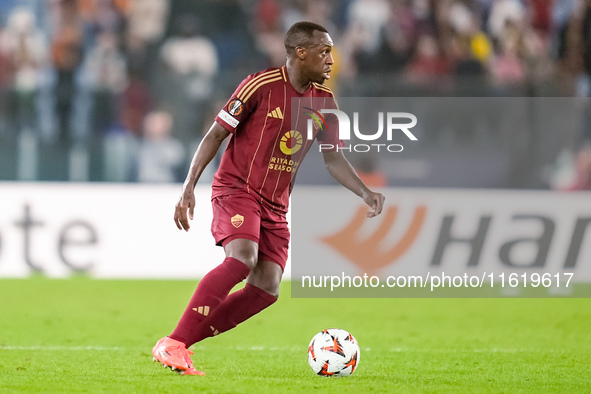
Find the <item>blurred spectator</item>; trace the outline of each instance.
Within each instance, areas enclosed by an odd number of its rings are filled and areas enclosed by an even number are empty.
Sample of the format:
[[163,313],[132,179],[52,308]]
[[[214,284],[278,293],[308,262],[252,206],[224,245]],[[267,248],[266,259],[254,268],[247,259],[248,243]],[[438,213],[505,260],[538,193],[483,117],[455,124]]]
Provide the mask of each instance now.
[[338,28],[334,24],[331,19],[336,4],[336,0],[303,0],[303,15],[302,20],[307,20],[319,24],[327,29],[333,37],[338,37],[340,33]]
[[123,40],[129,69],[132,73],[147,82],[153,76],[154,68],[154,64],[157,63],[158,52],[159,50],[158,46],[164,34],[166,27],[166,22],[169,12],[170,2],[166,0],[144,0],[140,1],[130,1],[126,9],[127,21],[127,26]]
[[166,26],[166,22],[169,10],[170,2],[166,0],[142,0],[140,1],[132,1],[128,7],[128,34],[133,37],[139,39],[142,43],[147,44],[157,41],[163,36]]
[[12,134],[21,131],[25,128],[29,128],[33,130],[37,129],[37,112],[36,101],[40,84],[40,71],[46,60],[46,47],[40,31],[36,26],[34,14],[27,8],[15,8],[8,18],[7,26],[0,37],[0,49],[3,66],[1,71],[3,83],[7,89],[6,93],[7,105],[6,112],[8,123],[7,127]]
[[52,0],[54,20],[54,29],[52,37],[51,48],[53,61],[57,74],[57,79],[55,89],[56,112],[58,120],[58,134],[60,142],[65,143],[72,137],[70,124],[73,101],[76,92],[75,75],[78,67],[82,60],[83,50],[83,26],[77,0]]
[[124,37],[124,48],[126,57],[126,61],[129,73],[133,73],[145,81],[149,80],[154,68],[153,63],[154,63],[153,58],[156,57],[153,53],[152,47],[136,36],[128,33]]
[[388,23],[383,27],[381,37],[381,45],[374,57],[371,61],[375,71],[384,72],[400,72],[407,64],[410,60],[417,37],[418,25],[411,7],[403,2],[395,1],[390,10],[389,19]]
[[194,72],[209,78],[214,75],[217,69],[217,61],[216,52],[210,40],[203,36],[199,29],[199,23],[196,17],[187,16],[179,20],[178,26],[179,28],[178,35],[171,37],[164,42],[161,51],[162,57],[166,65],[170,67],[172,71],[180,75],[189,75]]
[[180,141],[171,136],[173,121],[171,115],[164,111],[155,111],[148,114],[144,123],[144,133],[139,145],[138,151],[137,170],[137,179],[139,182],[162,183],[179,181],[182,176],[181,171],[184,171],[183,165],[185,161],[185,151],[183,146]]
[[499,85],[507,87],[516,84],[523,83],[526,77],[526,66],[521,58],[519,50],[520,38],[515,26],[509,23],[499,45],[500,49],[500,53],[496,56],[491,65],[491,72],[495,82]]
[[575,30],[571,38],[572,44],[575,48],[576,52],[582,55],[583,74],[579,80],[578,93],[582,96],[591,96],[591,0],[583,0],[581,5],[579,11],[573,19],[573,29]]
[[119,50],[116,35],[109,31],[105,31],[99,34],[95,46],[91,49],[86,58],[84,70],[92,92],[92,105],[91,128],[94,135],[97,136],[102,135],[112,124],[116,119],[117,114],[116,101],[117,96],[121,93],[127,84],[126,67],[126,63],[124,55]]
[[125,130],[137,136],[141,134],[144,119],[152,105],[152,99],[149,87],[142,77],[133,72],[128,75],[128,80],[127,84],[121,93],[119,99],[119,111],[120,123]]
[[173,135],[184,143],[190,144],[200,137],[202,128],[204,108],[213,91],[213,80],[218,70],[218,61],[216,49],[210,39],[203,35],[201,31],[198,18],[192,15],[185,15],[179,19],[176,25],[178,30],[175,35],[164,41],[160,53],[164,68],[162,76],[163,88],[160,95],[160,103],[166,103],[164,106],[171,111],[175,122]]
[[[174,120],[171,133],[188,148],[203,136],[205,111],[210,107],[214,92],[224,98],[245,73],[269,66],[282,66],[285,61],[283,36],[287,27],[300,20],[310,20],[325,26],[335,42],[333,71],[327,83],[335,92],[345,87],[345,95],[360,96],[476,96],[505,95],[542,96],[567,95],[591,96],[591,0],[199,0],[0,0],[0,137],[4,140],[24,128],[36,129],[42,137],[58,136],[62,141],[91,132],[109,147],[113,157],[128,157],[123,154],[143,132],[146,116],[154,107],[166,109]],[[470,141],[475,132],[469,120],[470,110],[466,109],[466,130],[459,132],[442,127],[443,141]],[[591,114],[582,114],[582,140],[591,140]],[[128,179],[129,175],[112,168],[107,173],[115,180]],[[481,126],[482,141],[499,136],[483,136],[489,129]],[[115,167],[126,160],[106,160]],[[530,141],[536,141],[536,130],[532,127]],[[215,77],[224,70],[224,78]]]
[[253,17],[254,29],[256,33],[282,31],[281,16],[281,6],[277,0],[259,0],[256,4]]
[[262,67],[266,68],[273,67],[280,67],[284,65],[286,60],[284,42],[284,34],[282,30],[274,30],[270,31],[260,31],[255,34],[255,39],[258,51],[266,58],[266,64]]
[[557,62],[557,70],[561,89],[566,92],[572,92],[573,75],[575,75],[580,58],[572,44],[573,28],[572,30],[573,11],[579,0],[564,0],[560,1],[554,1],[553,5],[552,14],[553,29],[552,30],[552,43]]
[[281,67],[285,62],[284,34],[281,17],[281,4],[276,0],[259,0],[256,4],[252,18],[251,27],[253,34],[256,47],[260,57],[264,57],[265,61],[261,68],[276,67]]
[[15,9],[19,4],[18,0],[5,0],[0,2],[0,25],[5,26],[9,16]]
[[567,190],[573,191],[584,190],[591,191],[591,146],[587,145],[577,153],[575,160],[575,178],[573,183]]
[[[454,65],[454,74],[459,77],[476,78],[484,76],[486,71],[481,61],[476,56],[472,49],[471,40],[469,36],[457,34],[452,41],[452,53]],[[478,82],[482,83],[482,79]]]
[[573,11],[578,1],[576,0],[563,0],[561,1],[554,1],[552,9],[552,25],[551,34],[553,34],[555,48],[558,59],[564,59],[567,49],[568,27],[573,15]]
[[[552,32],[552,13],[553,3],[566,2],[563,0],[529,0],[528,4],[530,13],[531,27],[546,40]],[[566,1],[568,4],[569,0]]]
[[418,41],[416,52],[407,69],[407,76],[411,82],[427,86],[432,86],[442,80],[441,77],[449,75],[451,66],[448,60],[444,57],[439,48],[438,43],[435,37],[429,34],[422,34]]
[[451,3],[447,9],[444,9],[444,13],[446,18],[445,22],[457,33],[463,35],[467,35],[469,36],[473,34],[475,29],[475,24],[478,24],[472,11],[466,4],[464,1],[456,0]]
[[0,25],[0,88],[6,88],[9,83],[10,77],[12,74],[12,67],[13,67],[11,59],[6,52],[3,47],[4,40],[3,35],[5,34],[3,26]]
[[[8,100],[9,94],[8,92],[10,75],[12,74],[12,65],[10,60],[6,54],[0,49],[0,141],[3,137],[3,136],[8,134],[8,124],[7,120],[8,112]],[[3,33],[2,26],[0,26],[0,44],[3,40],[2,37]]]
[[488,28],[493,39],[494,40],[500,40],[502,37],[507,23],[512,23],[521,28],[523,23],[525,22],[525,9],[522,3],[518,0],[497,0],[493,3],[488,22]]
[[374,70],[371,65],[382,44],[382,32],[390,17],[390,4],[384,0],[354,0],[349,4],[348,15],[348,27],[343,40],[347,43],[348,47],[345,55],[349,66],[358,73],[370,73]]
[[442,9],[442,20],[447,26],[449,34],[446,38],[446,42],[448,53],[451,57],[454,64],[454,71],[457,76],[473,78],[483,76],[487,70],[487,67],[493,52],[491,43],[488,37],[483,32],[476,14],[473,9],[469,8],[466,2],[456,0],[446,9]]
[[187,15],[194,15],[199,17],[199,29],[201,34],[209,39],[216,49],[220,69],[234,72],[238,69],[250,68],[261,63],[257,56],[253,56],[253,51],[255,47],[252,30],[248,30],[252,23],[249,16],[253,15],[252,8],[255,0],[244,1],[240,0],[201,0],[199,1],[186,1],[172,2],[171,9],[174,10],[170,19],[173,23],[169,23],[169,32],[174,34],[178,25],[178,18]]
[[[78,1],[81,17],[89,27],[93,36],[102,31],[106,31],[117,32],[121,31],[122,25],[122,21],[121,14],[126,11],[127,5],[122,2],[117,2],[113,0],[80,0]],[[122,8],[117,7],[118,3]]]
[[390,15],[390,4],[385,0],[353,0],[350,4],[348,13],[350,26],[357,30],[360,37],[360,43],[363,51],[369,54],[375,53],[378,49],[381,43],[381,33],[383,28],[387,22]]

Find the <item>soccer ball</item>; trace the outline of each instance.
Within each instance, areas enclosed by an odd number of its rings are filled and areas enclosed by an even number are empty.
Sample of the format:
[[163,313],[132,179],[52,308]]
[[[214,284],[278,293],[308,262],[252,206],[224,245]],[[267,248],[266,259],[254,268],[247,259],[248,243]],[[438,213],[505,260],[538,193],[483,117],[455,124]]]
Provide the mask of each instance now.
[[358,344],[354,337],[348,332],[341,329],[332,328],[320,332],[313,337],[308,348],[308,361],[310,366],[315,373],[321,376],[327,376],[343,377],[350,376],[356,369],[359,364],[360,356],[360,349]]

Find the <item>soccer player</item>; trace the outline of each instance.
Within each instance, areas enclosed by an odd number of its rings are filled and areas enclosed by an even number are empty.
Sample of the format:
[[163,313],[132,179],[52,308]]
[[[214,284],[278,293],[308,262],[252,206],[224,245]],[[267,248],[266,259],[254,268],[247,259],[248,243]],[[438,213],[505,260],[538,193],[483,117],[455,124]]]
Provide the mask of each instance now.
[[[215,155],[224,139],[231,136],[213,181],[212,205],[213,211],[212,233],[217,245],[223,246],[226,257],[223,262],[203,277],[174,331],[157,342],[153,350],[154,360],[183,374],[202,375],[193,365],[188,348],[195,343],[227,331],[273,304],[277,300],[281,278],[286,262],[290,235],[286,219],[293,174],[314,141],[303,138],[305,117],[300,114],[292,114],[291,99],[298,98],[303,107],[311,105],[313,100],[321,100],[329,108],[336,108],[336,102],[330,89],[323,84],[330,76],[333,60],[331,52],[333,42],[325,27],[309,22],[298,22],[290,28],[285,37],[287,56],[286,66],[273,68],[248,76],[237,88],[226,105],[219,113],[195,153],[174,214],[174,221],[180,230],[189,230],[195,207],[194,189],[202,172]],[[341,184],[362,198],[371,209],[366,216],[373,217],[381,213],[385,196],[367,189],[338,147],[343,147],[333,120],[328,122],[333,126],[314,129],[316,141],[334,148],[323,151],[325,165],[331,175]],[[229,294],[232,287],[246,279],[244,289]],[[296,128],[288,120],[294,117]]]

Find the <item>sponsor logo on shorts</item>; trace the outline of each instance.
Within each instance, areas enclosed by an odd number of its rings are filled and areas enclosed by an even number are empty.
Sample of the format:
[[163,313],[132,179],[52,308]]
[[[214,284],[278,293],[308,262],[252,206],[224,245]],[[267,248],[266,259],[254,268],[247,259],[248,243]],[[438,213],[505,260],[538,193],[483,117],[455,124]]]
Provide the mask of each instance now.
[[241,226],[244,222],[244,216],[237,214],[231,218],[231,222],[234,227],[237,228],[241,227]]
[[236,99],[232,99],[229,103],[227,107],[229,114],[234,116],[238,116],[242,113],[243,109],[243,104],[240,100]]

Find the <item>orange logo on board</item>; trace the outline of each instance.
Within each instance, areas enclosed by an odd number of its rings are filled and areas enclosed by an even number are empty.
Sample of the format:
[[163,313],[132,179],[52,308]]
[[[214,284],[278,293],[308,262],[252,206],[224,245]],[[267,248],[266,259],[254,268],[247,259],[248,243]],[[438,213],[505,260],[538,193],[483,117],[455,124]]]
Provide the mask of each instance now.
[[231,222],[232,224],[235,228],[239,228],[244,222],[244,216],[237,214],[231,218]]
[[414,215],[408,228],[400,240],[394,245],[385,251],[379,245],[385,238],[394,224],[398,207],[388,207],[383,214],[383,218],[377,230],[369,238],[357,235],[366,218],[367,206],[362,206],[357,211],[352,220],[343,228],[335,234],[321,238],[321,240],[349,259],[356,265],[370,273],[382,268],[392,263],[403,255],[415,241],[422,226],[426,215],[426,206],[415,207]]

